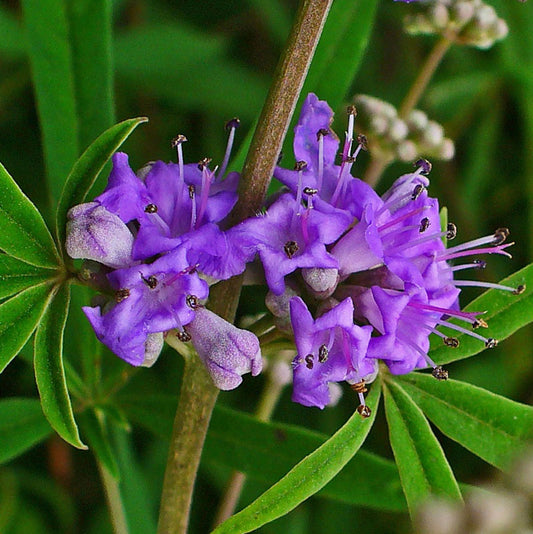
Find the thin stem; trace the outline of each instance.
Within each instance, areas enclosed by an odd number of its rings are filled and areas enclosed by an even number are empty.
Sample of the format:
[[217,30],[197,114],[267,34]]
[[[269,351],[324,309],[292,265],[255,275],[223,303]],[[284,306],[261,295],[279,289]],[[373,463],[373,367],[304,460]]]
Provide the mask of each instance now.
[[[303,0],[289,38],[286,50],[280,61],[255,132],[243,171],[239,189],[239,198],[231,216],[234,225],[257,212],[263,202],[287,130],[324,24],[333,0]],[[161,505],[158,534],[184,534],[187,530],[193,487],[210,418],[218,393],[199,358],[189,358],[186,362],[179,403],[176,415],[165,476]],[[238,304],[243,276],[217,283],[210,291],[210,309],[227,320],[232,321]]]
[[118,481],[116,480],[100,462],[97,462],[105,493],[112,524],[114,534],[128,534],[128,527],[125,513],[120,493]]
[[[213,524],[213,528],[217,526],[230,517],[234,512],[236,508],[246,480],[246,476],[243,472],[234,471],[228,481],[222,500],[220,504]],[[256,418],[260,421],[266,422],[270,420],[283,391],[284,385],[277,380],[274,380],[270,374],[255,413]]]

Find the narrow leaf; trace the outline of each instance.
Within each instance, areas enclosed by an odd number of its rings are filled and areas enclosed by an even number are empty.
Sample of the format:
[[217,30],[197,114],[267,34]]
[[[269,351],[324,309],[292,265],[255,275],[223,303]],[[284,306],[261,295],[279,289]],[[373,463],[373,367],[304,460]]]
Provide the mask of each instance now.
[[4,167],[0,163],[0,218],[2,222],[2,230],[0,234],[0,249],[17,258],[31,264],[44,267],[57,267],[59,260],[54,242],[39,211],[21,190]]
[[214,532],[218,534],[239,533],[250,532],[271,521],[286,514],[292,510],[299,504],[317,492],[331,480],[357,452],[364,441],[374,421],[379,401],[380,389],[375,385],[368,396],[367,401],[372,413],[369,418],[363,419],[356,411],[352,416],[333,436],[320,447],[294,467],[288,474],[247,507],[220,525]]
[[[513,287],[520,285],[526,285],[525,291],[519,295],[514,295],[509,292],[493,289],[488,290],[465,307],[464,311],[487,311],[482,317],[489,325],[489,329],[483,329],[482,334],[486,337],[491,337],[499,341],[504,340],[517,330],[533,321],[533,263],[501,281],[502,284]],[[454,337],[459,339],[460,344],[458,348],[452,349],[441,344],[429,351],[430,358],[441,364],[455,361],[475,355],[485,349],[484,343],[470,336],[463,334],[456,335],[456,331],[450,331]]]
[[472,385],[452,380],[437,383],[431,376],[420,373],[411,373],[398,378],[402,387],[422,409],[427,416],[443,433],[486,461],[501,469],[507,468],[516,455],[533,440],[533,408],[513,401]]
[[41,285],[35,286],[25,290],[0,305],[0,338],[2,342],[0,349],[0,372],[2,372],[5,368],[18,353],[25,344],[37,326],[43,314],[48,303],[51,292],[51,285],[43,282]]
[[118,480],[120,475],[118,465],[108,433],[104,413],[98,409],[88,409],[78,416],[81,432],[85,436],[90,449],[93,453],[100,464],[104,466],[113,477]]
[[32,69],[34,86],[43,140],[46,169],[53,198],[57,199],[67,175],[79,154],[78,135],[78,121],[76,111],[74,78],[67,17],[64,0],[23,0],[22,5],[29,46],[30,61]]
[[56,233],[59,243],[63,245],[65,238],[65,229],[68,209],[77,204],[82,203],[103,168],[111,156],[121,145],[138,125],[149,119],[141,117],[123,121],[113,126],[99,136],[85,151],[75,164],[68,177],[62,192],[57,211],[56,220]]
[[396,382],[390,381],[384,386],[385,410],[389,431],[391,445],[399,471],[409,510],[412,516],[416,511],[418,506],[432,495],[446,497],[452,500],[461,500],[460,490],[442,449],[422,412],[405,391]]
[[34,399],[14,398],[9,398],[0,401],[0,434],[2,437],[2,445],[0,448],[0,463],[6,462],[25,452],[27,450],[47,437],[53,431],[43,414],[39,401]]
[[7,255],[0,253],[0,299],[8,297],[17,293],[22,290],[42,283],[51,278],[53,271],[34,266]]
[[44,413],[52,426],[63,439],[78,448],[85,449],[86,447],[80,440],[77,426],[74,420],[73,412],[67,388],[63,363],[63,334],[67,317],[70,298],[70,285],[64,284],[59,288],[36,331],[34,351],[36,380]]

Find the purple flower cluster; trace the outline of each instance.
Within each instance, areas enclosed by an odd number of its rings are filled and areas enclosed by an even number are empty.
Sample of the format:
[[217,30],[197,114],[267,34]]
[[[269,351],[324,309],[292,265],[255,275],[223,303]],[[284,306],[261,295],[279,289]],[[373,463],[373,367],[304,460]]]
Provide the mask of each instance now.
[[185,136],[178,136],[173,142],[178,154],[178,164],[158,162],[147,165],[136,174],[129,167],[127,154],[118,153],[113,156],[113,167],[106,189],[92,202],[76,206],[68,214],[66,249],[70,257],[85,259],[92,283],[101,291],[93,307],[85,307],[84,311],[98,338],[116,354],[132,365],[150,366],[155,362],[163,346],[164,334],[174,329],[181,340],[192,342],[218,387],[222,389],[234,389],[242,380],[241,375],[250,371],[254,376],[261,371],[261,357],[258,339],[253,334],[239,329],[204,309],[203,305],[209,294],[209,282],[228,278],[244,271],[246,258],[234,247],[231,232],[222,230],[220,224],[232,209],[237,199],[236,191],[239,175],[233,172],[224,177],[237,121],[230,121],[230,141],[221,169],[209,170],[210,159],[205,159],[197,164],[184,164],[182,150]]
[[441,232],[438,201],[428,195],[430,163],[425,160],[417,161],[415,172],[401,176],[381,198],[370,186],[350,174],[351,168],[365,141],[361,135],[354,141],[355,108],[349,108],[349,125],[339,164],[335,162],[340,142],[330,127],[333,114],[327,103],[310,94],[305,101],[295,132],[294,151],[297,162],[294,170],[276,168],[275,175],[289,190],[274,199],[263,215],[245,221],[233,229],[244,256],[251,258],[255,252],[260,258],[270,292],[266,303],[282,325],[291,323],[297,350],[294,362],[294,400],[308,406],[325,407],[330,401],[329,382],[348,381],[360,396],[362,416],[369,413],[363,398],[364,385],[375,378],[379,359],[395,374],[408,373],[414,369],[432,366],[435,378],[445,379],[448,374],[428,357],[429,334],[434,333],[442,337],[448,346],[457,346],[458,340],[437,330],[438,325],[470,334],[492,348],[497,342],[449,321],[453,317],[472,327],[486,326],[478,314],[459,311],[458,296],[462,285],[477,285],[519,292],[524,290],[454,279],[454,273],[462,269],[483,267],[484,263],[477,260],[452,266],[448,261],[484,253],[508,254],[504,242],[508,234],[507,229],[499,229],[492,235],[447,249],[444,241],[455,238],[456,228],[451,224]]

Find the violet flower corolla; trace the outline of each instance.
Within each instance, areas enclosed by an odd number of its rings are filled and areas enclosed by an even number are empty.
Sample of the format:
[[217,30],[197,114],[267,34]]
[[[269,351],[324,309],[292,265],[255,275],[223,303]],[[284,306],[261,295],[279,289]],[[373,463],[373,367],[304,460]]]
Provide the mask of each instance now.
[[[463,269],[484,267],[485,263],[477,259],[463,264],[452,264],[455,260],[481,254],[499,254],[509,256],[505,242],[509,232],[505,227],[488,236],[449,248],[443,242],[455,238],[457,230],[452,223],[441,231],[438,200],[428,195],[430,163],[422,159],[415,162],[416,170],[400,177],[381,198],[369,185],[351,175],[351,169],[358,155],[365,147],[365,139],[354,134],[356,110],[353,106],[348,107],[349,122],[339,164],[335,162],[340,143],[330,127],[334,115],[327,104],[311,93],[306,99],[295,131],[294,150],[297,165],[294,171],[277,167],[274,175],[290,190],[266,209],[266,215],[242,224],[241,229],[250,228],[248,251],[255,250],[262,262],[270,292],[266,301],[278,319],[289,315],[298,353],[294,360],[294,400],[303,404],[324,407],[328,402],[327,383],[347,380],[360,397],[362,415],[369,415],[362,394],[366,384],[374,378],[378,360],[382,360],[393,374],[403,374],[419,368],[432,367],[434,376],[440,380],[447,378],[447,371],[432,361],[428,354],[430,333],[440,336],[449,347],[456,347],[460,340],[439,331],[439,327],[467,334],[482,341],[490,349],[498,342],[467,329],[487,326],[478,312],[461,312],[458,303],[460,290],[464,285],[495,288],[520,294],[525,286],[514,288],[489,283],[454,279],[454,273]],[[300,249],[300,241],[289,232],[289,221],[298,220],[294,214],[320,220],[320,235],[328,235],[329,239],[318,241],[325,256],[308,255],[303,266],[292,251]],[[372,336],[364,343],[350,332],[350,327],[372,329]],[[333,348],[335,358],[320,358],[320,347]],[[283,268],[275,272],[274,254],[283,259]],[[313,242],[301,236],[305,253]],[[289,237],[296,245],[287,250]],[[451,322],[452,317],[465,326]]]
[[152,162],[135,174],[130,167],[126,153],[116,153],[113,157],[113,168],[104,192],[89,203],[76,206],[68,212],[66,250],[72,258],[91,260],[85,263],[84,275],[102,294],[95,298],[94,306],[82,308],[100,340],[120,357],[132,365],[152,366],[162,349],[164,336],[174,330],[181,341],[191,341],[219,389],[232,389],[240,384],[242,374],[250,372],[255,375],[261,371],[261,355],[255,334],[235,328],[203,307],[209,293],[209,284],[242,273],[245,269],[246,255],[233,245],[234,239],[231,229],[226,231],[221,226],[237,200],[238,173],[233,172],[225,176],[235,129],[239,124],[236,119],[228,123],[230,134],[227,150],[221,168],[209,169],[211,159],[205,158],[197,164],[184,164],[182,145],[186,140],[185,136],[177,136],[172,143],[177,152],[177,163]]

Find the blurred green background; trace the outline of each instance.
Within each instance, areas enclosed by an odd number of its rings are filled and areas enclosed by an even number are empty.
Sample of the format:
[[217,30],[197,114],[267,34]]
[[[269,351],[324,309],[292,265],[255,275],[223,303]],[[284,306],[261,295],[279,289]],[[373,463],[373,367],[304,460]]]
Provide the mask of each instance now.
[[[124,146],[134,169],[153,159],[174,160],[169,139],[182,132],[189,140],[184,149],[188,162],[208,156],[218,163],[223,157],[226,139],[223,123],[236,115],[242,120],[236,144],[242,143],[260,111],[271,77],[297,8],[296,0],[196,0],[34,1],[20,2],[0,1],[0,160],[49,220],[64,179],[77,156],[103,130],[119,120],[146,115],[151,121],[137,129]],[[445,126],[446,135],[456,142],[456,158],[450,162],[433,164],[431,193],[449,208],[449,219],[458,225],[460,242],[491,233],[496,227],[509,226],[514,241],[513,260],[491,257],[480,277],[494,282],[533,261],[533,5],[510,0],[489,1],[509,24],[510,36],[487,51],[455,46],[449,52],[418,107]],[[98,358],[101,402],[118,412],[108,427],[121,472],[121,484],[132,534],[153,532],[170,430],[178,392],[182,365],[178,355],[168,350],[153,369],[132,370],[105,350]],[[75,450],[51,435],[45,442],[0,468],[0,532],[5,534],[62,532],[105,534],[111,531],[96,464],[90,453]],[[403,33],[401,21],[412,6],[380,0],[364,58],[348,92],[340,95],[327,79],[320,82],[337,100],[335,129],[340,135],[345,127],[345,107],[353,93],[366,93],[399,105],[435,41],[433,37],[409,37]],[[451,376],[530,404],[533,373],[531,328],[523,329],[495,349],[449,367]],[[407,514],[372,510],[314,497],[286,517],[262,528],[260,533],[318,533],[365,529],[374,533],[411,532]],[[347,389],[339,406],[322,411],[292,404],[287,390],[274,416],[274,420],[302,425],[331,435],[353,411],[353,400]],[[194,505],[191,532],[207,532],[230,469],[208,459],[201,468]],[[72,78],[58,76],[48,82],[80,93],[74,110],[66,97],[56,101],[40,94],[44,107],[36,108],[32,73],[46,72],[46,65],[62,64],[61,45],[71,41]],[[31,346],[0,376],[0,396],[37,397],[31,365]],[[441,441],[459,481],[471,484],[492,479],[495,470],[443,436]],[[77,325],[84,324],[79,312],[72,315],[65,356],[71,366],[84,370],[84,354],[97,351],[94,336]],[[249,413],[254,410],[263,381],[260,376],[233,392],[221,394],[219,402]],[[383,413],[379,416],[364,449],[392,458]],[[240,316],[264,310],[261,290],[246,289]],[[388,169],[379,187],[382,192],[399,175],[409,171],[409,165],[397,163]],[[40,55],[41,65],[30,64],[28,52],[55,38],[58,45]],[[245,488],[241,504],[249,502],[268,487],[251,479]],[[353,169],[362,177],[369,157],[363,152]],[[39,117],[54,117],[49,130],[42,130]],[[63,28],[59,5],[65,6],[70,26]],[[43,138],[56,140],[45,144],[51,152],[43,157]],[[347,56],[353,53],[348,42],[339,51]],[[292,165],[289,142],[283,162]],[[464,291],[463,305],[478,292]],[[40,10],[49,10],[47,19],[37,18]],[[23,8],[30,31],[24,29]],[[363,478],[352,484],[366,485]]]

